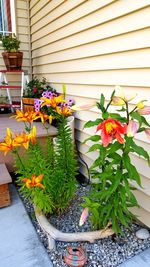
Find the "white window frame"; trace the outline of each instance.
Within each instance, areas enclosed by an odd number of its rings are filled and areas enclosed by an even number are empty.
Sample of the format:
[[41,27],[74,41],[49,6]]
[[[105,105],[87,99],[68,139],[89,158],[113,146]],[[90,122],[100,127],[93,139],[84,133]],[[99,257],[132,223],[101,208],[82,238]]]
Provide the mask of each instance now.
[[[12,31],[11,32],[7,31],[6,32],[3,28],[2,32],[1,30],[0,33],[4,34],[5,33],[12,33],[12,32],[16,34],[17,33],[16,28],[16,11],[15,4],[15,0],[10,0],[10,9],[11,17]],[[1,2],[2,4],[2,0],[0,0]],[[3,17],[2,15],[2,19],[3,21]]]

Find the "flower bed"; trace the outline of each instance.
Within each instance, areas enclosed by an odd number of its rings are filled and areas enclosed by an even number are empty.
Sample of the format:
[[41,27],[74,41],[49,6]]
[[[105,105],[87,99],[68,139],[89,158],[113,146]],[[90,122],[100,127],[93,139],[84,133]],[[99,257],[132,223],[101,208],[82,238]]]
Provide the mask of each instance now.
[[[32,204],[27,201],[29,200],[23,199],[26,208],[28,213],[29,214],[37,232],[51,259],[55,267],[67,267],[63,260],[63,256],[66,250],[69,245],[76,246],[81,245],[86,249],[87,255],[87,267],[109,267],[116,266],[144,250],[150,246],[150,239],[141,240],[136,238],[135,233],[140,227],[137,223],[133,223],[130,229],[122,228],[125,235],[124,237],[118,235],[95,241],[93,244],[88,242],[69,243],[65,242],[56,242],[56,251],[50,251],[48,247],[47,236],[43,230],[42,230],[34,216],[34,208]],[[74,199],[71,204],[68,208],[66,212],[60,216],[50,216],[49,220],[56,228],[64,232],[73,232],[88,231],[92,228],[88,220],[83,227],[79,227],[79,221],[81,213],[81,209],[82,196],[87,195],[89,190],[89,186],[85,187],[79,186],[78,190]]]

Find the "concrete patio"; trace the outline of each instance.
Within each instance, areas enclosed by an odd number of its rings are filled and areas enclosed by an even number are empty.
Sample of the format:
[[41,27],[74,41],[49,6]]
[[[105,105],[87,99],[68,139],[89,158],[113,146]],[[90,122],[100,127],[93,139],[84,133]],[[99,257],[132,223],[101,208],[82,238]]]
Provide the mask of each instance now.
[[0,266],[3,267],[51,267],[53,266],[47,253],[37,235],[35,229],[32,224],[28,215],[27,214],[22,202],[19,197],[15,188],[12,184],[10,187],[12,203],[9,207],[1,208],[0,211],[0,241],[1,239],[0,246]]

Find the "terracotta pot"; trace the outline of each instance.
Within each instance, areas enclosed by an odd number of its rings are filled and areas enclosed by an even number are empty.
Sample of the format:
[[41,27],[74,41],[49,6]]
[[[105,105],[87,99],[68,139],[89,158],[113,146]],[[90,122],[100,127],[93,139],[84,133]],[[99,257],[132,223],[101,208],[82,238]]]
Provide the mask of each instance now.
[[2,53],[3,59],[5,63],[5,65],[8,71],[9,70],[21,70],[22,66],[23,52],[17,51],[19,52],[4,52]]
[[23,111],[26,112],[35,111],[34,104],[34,98],[22,98],[23,107]]
[[71,267],[77,266],[80,267],[84,266],[86,262],[86,255],[85,250],[81,247],[68,247],[65,255],[64,256],[64,260],[67,265]]

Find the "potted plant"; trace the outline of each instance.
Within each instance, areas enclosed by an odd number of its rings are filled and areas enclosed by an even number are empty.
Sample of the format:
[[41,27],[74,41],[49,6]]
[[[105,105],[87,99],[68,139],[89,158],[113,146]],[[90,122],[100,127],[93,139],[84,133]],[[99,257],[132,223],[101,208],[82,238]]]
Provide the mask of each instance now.
[[11,34],[7,36],[2,36],[2,45],[5,51],[2,54],[7,70],[21,70],[22,66],[23,52],[18,51],[18,50],[20,46],[20,42],[17,38],[13,32],[12,34]]
[[43,77],[42,80],[39,79],[35,76],[33,79],[26,84],[26,88],[25,88],[22,101],[23,101],[23,110],[26,111],[33,111],[35,110],[34,106],[34,102],[35,104],[37,99],[38,100],[41,96],[42,98],[42,93],[46,91],[56,92],[48,83],[46,80],[47,79]]

